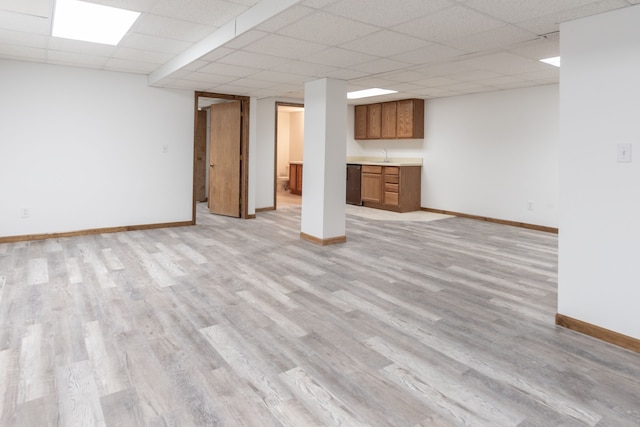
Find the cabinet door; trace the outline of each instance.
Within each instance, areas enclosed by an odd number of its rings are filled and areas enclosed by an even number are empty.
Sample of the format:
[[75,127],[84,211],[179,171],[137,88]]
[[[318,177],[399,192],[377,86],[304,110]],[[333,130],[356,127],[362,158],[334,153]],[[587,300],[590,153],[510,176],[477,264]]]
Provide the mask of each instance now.
[[367,201],[371,202],[382,203],[383,189],[382,174],[368,173],[363,172],[361,182],[361,189],[362,201]]
[[293,164],[290,164],[289,167],[290,168],[289,175],[289,189],[291,193],[295,193],[298,185],[297,180],[297,165]]
[[297,194],[301,195],[303,186],[303,166],[304,165],[301,164],[297,165],[297,172],[296,170],[297,176]]
[[397,102],[387,102],[382,104],[382,113],[381,134],[382,139],[391,139],[396,138],[397,132],[396,127],[397,129]]
[[367,139],[367,105],[357,105],[354,109],[354,139]]
[[367,107],[367,139],[381,139],[381,134],[382,110],[381,104],[369,104]]
[[409,99],[405,100],[397,101],[397,138],[424,138],[424,100],[416,99]]

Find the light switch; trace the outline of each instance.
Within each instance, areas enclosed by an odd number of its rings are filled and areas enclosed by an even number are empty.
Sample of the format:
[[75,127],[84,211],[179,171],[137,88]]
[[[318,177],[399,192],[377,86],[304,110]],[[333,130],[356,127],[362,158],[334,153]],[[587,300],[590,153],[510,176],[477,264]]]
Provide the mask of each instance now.
[[617,162],[628,163],[632,162],[632,144],[628,143],[621,143],[617,145]]

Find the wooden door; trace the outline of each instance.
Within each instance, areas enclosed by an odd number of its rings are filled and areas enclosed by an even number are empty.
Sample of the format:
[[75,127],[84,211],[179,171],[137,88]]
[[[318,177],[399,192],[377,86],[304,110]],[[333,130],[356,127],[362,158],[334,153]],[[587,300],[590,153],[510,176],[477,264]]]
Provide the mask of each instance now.
[[195,139],[194,144],[194,169],[195,167],[194,176],[194,194],[196,202],[203,202],[207,200],[206,182],[206,171],[207,167],[206,150],[207,113],[205,109],[196,111]]
[[209,174],[209,209],[211,213],[235,217],[240,217],[241,209],[240,203],[241,173],[241,101],[231,101],[211,105],[211,126]]

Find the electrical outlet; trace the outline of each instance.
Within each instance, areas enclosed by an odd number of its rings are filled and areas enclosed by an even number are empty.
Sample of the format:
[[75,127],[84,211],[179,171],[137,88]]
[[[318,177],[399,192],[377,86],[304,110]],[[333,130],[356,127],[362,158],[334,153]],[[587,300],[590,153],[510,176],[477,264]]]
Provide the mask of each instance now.
[[533,201],[528,201],[527,204],[527,209],[530,210],[534,210],[534,205]]
[[21,208],[20,211],[20,217],[23,218],[29,218],[30,216],[30,209],[28,208]]

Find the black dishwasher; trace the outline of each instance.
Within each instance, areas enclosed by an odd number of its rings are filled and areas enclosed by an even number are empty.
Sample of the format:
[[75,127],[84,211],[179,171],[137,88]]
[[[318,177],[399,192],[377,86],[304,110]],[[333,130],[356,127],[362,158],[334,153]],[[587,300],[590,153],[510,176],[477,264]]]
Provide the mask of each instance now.
[[346,203],[356,205],[362,205],[361,194],[361,172],[362,166],[359,164],[347,164],[346,175],[347,176],[346,183]]

